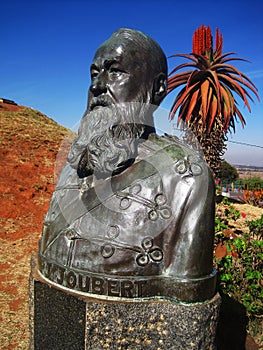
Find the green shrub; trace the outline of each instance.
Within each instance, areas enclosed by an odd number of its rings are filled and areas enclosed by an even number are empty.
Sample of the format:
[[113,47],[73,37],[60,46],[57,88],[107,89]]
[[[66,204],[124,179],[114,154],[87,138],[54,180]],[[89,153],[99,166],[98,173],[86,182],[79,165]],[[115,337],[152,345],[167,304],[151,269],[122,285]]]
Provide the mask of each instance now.
[[263,181],[261,177],[257,176],[252,176],[250,177],[244,177],[246,178],[242,179],[243,187],[248,189],[251,190],[261,188],[259,189],[263,188]]
[[[227,249],[227,254],[221,258],[215,258],[216,267],[218,272],[219,280],[219,288],[220,292],[226,294],[234,299],[244,305],[249,316],[256,316],[262,314],[263,310],[263,278],[262,274],[263,262],[263,242],[262,238],[263,226],[263,215],[259,220],[247,221],[249,233],[229,234],[228,223],[230,219],[234,219],[238,217],[237,212],[230,203],[225,200],[224,204],[227,204],[224,212],[225,216],[216,217],[215,222],[215,232],[216,230],[215,242],[216,246],[220,243],[226,245]],[[224,234],[228,228],[228,235]]]

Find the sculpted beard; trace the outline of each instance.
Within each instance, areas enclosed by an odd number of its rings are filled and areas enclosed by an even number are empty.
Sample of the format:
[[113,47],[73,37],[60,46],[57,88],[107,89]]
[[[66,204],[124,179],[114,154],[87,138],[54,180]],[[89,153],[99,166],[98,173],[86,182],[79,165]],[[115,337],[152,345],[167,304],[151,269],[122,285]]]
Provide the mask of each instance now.
[[72,167],[77,169],[78,176],[82,178],[88,176],[94,173],[97,178],[104,178],[121,172],[133,162],[137,155],[138,144],[142,139],[147,137],[147,133],[152,132],[153,126],[147,126],[147,122],[150,109],[148,104],[140,103],[136,103],[127,103],[122,106],[118,105],[112,105],[103,107],[99,106],[89,112],[83,117],[79,131],[79,136],[74,142],[69,153],[68,160]]

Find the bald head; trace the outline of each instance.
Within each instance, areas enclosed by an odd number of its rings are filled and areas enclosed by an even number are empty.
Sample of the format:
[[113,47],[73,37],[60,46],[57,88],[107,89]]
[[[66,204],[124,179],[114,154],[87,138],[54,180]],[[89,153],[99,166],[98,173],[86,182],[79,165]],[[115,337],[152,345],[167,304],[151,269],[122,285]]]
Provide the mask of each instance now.
[[167,79],[167,63],[166,58],[161,48],[153,39],[139,31],[123,28],[113,33],[111,37],[100,46],[95,55],[91,67],[91,76],[92,82],[90,88],[90,98],[102,95],[108,95],[115,103],[124,102],[139,102],[150,103],[154,105],[159,105],[166,93]]
[[112,40],[119,40],[127,45],[127,50],[135,54],[134,60],[137,57],[141,59],[139,63],[154,77],[161,73],[167,76],[167,62],[166,57],[163,51],[157,42],[147,35],[140,31],[126,28],[121,28],[112,34],[111,38],[110,38],[106,43]]

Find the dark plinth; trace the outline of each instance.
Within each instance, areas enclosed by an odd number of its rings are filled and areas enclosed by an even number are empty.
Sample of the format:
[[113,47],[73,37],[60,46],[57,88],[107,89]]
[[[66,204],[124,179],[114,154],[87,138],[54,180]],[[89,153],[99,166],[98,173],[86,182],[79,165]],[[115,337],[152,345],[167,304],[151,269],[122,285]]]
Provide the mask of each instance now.
[[215,338],[220,302],[220,297],[217,295],[206,302],[186,304],[163,299],[154,300],[150,299],[145,299],[130,301],[122,298],[108,299],[100,299],[89,296],[85,296],[54,286],[40,275],[33,262],[30,283],[31,350],[44,350],[48,349],[57,350],[66,350],[73,349],[84,350],[89,349],[93,350],[108,349],[113,350],[123,349],[146,350],[191,349],[215,349]]
[[64,293],[38,281],[34,281],[34,350],[49,349],[84,349],[85,327],[85,302],[67,293]]

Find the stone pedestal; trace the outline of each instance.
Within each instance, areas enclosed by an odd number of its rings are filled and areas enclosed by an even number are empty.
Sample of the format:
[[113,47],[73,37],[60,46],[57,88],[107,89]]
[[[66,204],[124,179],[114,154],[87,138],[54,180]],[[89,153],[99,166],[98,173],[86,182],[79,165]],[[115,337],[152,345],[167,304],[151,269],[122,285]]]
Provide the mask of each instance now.
[[89,296],[84,296],[78,293],[55,286],[41,276],[33,261],[30,282],[30,313],[31,335],[30,350],[41,350],[93,350],[108,349],[112,350],[127,349],[142,350],[197,349],[204,350],[215,349],[215,339],[220,303],[220,298],[218,294],[210,300],[200,303],[192,303],[188,304],[164,299],[153,299],[129,300],[121,298],[96,298]]

